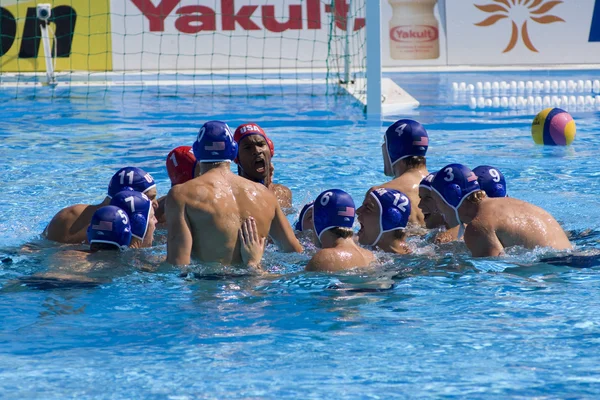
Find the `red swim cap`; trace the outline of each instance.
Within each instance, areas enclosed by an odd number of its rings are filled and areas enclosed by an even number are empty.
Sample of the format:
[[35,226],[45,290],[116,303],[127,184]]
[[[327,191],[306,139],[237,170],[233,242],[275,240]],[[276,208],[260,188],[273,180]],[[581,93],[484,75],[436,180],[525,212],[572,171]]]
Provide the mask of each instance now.
[[[242,139],[247,136],[252,135],[259,135],[263,137],[267,143],[270,150],[271,158],[274,154],[274,146],[272,141],[268,137],[264,131],[261,127],[254,123],[245,123],[238,126],[234,134],[234,140],[239,144]],[[237,156],[234,162],[239,163]]]
[[193,153],[191,146],[179,146],[171,151],[167,156],[166,165],[168,173],[172,186],[175,185],[184,183],[194,178],[194,170],[196,162],[196,159]]

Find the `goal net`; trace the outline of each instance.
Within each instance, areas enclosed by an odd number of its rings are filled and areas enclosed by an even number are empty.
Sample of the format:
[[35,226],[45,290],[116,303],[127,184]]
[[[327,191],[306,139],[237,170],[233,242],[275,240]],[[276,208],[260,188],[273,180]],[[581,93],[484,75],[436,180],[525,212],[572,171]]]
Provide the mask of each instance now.
[[56,0],[43,5],[35,1],[0,0],[0,90],[6,95],[17,95],[24,90],[30,93],[53,95],[78,87],[112,91],[134,87],[155,92],[177,92],[183,87],[193,94],[257,94],[257,90],[285,90],[330,94],[341,94],[340,83],[365,77],[366,62],[365,19],[365,0]]

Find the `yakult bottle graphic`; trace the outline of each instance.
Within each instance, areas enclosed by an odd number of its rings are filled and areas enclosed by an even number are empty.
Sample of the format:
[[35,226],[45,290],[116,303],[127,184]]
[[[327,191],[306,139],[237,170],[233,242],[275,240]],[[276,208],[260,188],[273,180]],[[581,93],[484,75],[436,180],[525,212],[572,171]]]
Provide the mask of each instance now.
[[439,57],[439,26],[434,14],[434,10],[437,0],[387,0],[393,9],[393,13],[390,23],[390,29],[389,33],[390,41],[390,55],[392,59],[397,60],[435,59]]

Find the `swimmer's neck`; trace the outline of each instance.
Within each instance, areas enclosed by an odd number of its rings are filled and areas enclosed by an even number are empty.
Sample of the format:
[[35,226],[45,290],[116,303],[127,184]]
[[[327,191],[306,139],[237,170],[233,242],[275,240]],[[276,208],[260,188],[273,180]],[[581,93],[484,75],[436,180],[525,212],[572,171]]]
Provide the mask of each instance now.
[[462,223],[467,225],[471,223],[472,221],[477,215],[479,211],[481,204],[489,199],[487,197],[477,204],[465,200],[461,205],[458,210],[458,214]]
[[345,246],[343,247],[350,245],[356,247],[356,243],[354,241],[352,236],[345,238],[339,237],[328,231],[324,232],[321,238],[321,246],[323,249],[340,247]]
[[416,166],[409,166],[403,161],[405,160],[401,160],[393,166],[394,178],[397,178],[401,176],[405,173],[409,171],[416,171],[421,173],[421,175],[426,176],[428,173],[426,165],[424,164]]
[[225,162],[207,163],[201,162],[203,163],[199,163],[200,167],[200,175],[204,174],[212,170],[216,170],[229,171],[230,173],[230,164],[229,162]]
[[378,242],[376,246],[380,249],[387,253],[406,254],[410,252],[408,248],[404,239],[398,238],[395,236],[395,232],[391,231],[383,234],[381,238]]
[[101,207],[105,206],[110,205],[111,199],[110,197],[106,196],[105,199],[98,205]]

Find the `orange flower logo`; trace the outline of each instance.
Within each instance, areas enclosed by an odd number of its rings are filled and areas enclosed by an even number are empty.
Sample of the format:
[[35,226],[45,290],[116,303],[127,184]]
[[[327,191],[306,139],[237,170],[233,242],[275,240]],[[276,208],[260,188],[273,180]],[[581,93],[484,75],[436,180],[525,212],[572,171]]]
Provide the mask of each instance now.
[[519,38],[519,24],[521,27],[521,34],[524,45],[532,52],[538,52],[531,40],[529,36],[527,24],[529,20],[542,24],[547,24],[557,22],[565,22],[562,18],[552,15],[544,15],[563,1],[527,0],[491,0],[499,4],[474,5],[480,10],[484,12],[493,14],[484,20],[473,25],[484,27],[490,26],[503,19],[510,18],[512,23],[512,34],[509,42],[503,53],[511,51],[517,43]]

